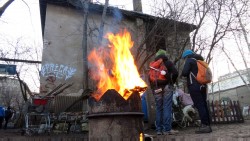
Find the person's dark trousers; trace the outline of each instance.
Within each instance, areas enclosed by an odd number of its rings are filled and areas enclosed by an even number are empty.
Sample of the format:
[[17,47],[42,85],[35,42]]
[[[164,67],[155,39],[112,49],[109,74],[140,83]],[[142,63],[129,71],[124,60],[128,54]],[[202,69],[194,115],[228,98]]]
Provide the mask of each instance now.
[[4,120],[4,117],[0,117],[0,129],[2,129],[2,125]]
[[200,121],[201,119],[201,124],[210,126],[210,119],[207,103],[207,99],[206,88],[204,87],[199,87],[202,85],[197,84],[193,84],[188,87],[190,94],[191,97],[194,103],[194,105],[197,109],[199,113]]
[[5,118],[5,122],[4,129],[7,129],[7,125],[9,120],[9,118]]

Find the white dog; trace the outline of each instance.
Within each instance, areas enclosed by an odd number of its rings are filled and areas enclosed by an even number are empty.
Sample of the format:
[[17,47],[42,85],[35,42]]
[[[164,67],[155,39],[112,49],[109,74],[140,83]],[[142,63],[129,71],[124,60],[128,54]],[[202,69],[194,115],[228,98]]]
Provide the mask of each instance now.
[[243,116],[245,116],[249,115],[249,106],[247,105],[248,106],[243,106]]
[[188,121],[193,122],[192,116],[191,118],[189,114],[190,114],[191,111],[194,115],[196,112],[192,105],[188,105],[186,106],[182,109],[184,116],[185,117],[183,117],[185,121]]
[[177,89],[173,95],[173,102],[177,107],[178,105],[177,98],[179,98],[180,102],[180,104],[184,106],[184,108],[182,110],[184,116],[183,117],[182,122],[185,122],[187,125],[187,122],[194,122],[194,117],[190,116],[192,115],[196,115],[197,112],[196,111],[193,106],[193,102],[191,98],[190,94],[184,93],[181,89]]

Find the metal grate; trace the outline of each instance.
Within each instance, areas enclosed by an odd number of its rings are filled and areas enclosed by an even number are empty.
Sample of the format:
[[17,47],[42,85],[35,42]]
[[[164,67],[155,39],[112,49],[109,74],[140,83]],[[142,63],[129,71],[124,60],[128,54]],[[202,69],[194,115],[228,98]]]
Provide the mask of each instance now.
[[[57,113],[65,112],[66,109],[71,105],[76,102],[79,98],[79,96],[57,96],[55,97],[54,106],[54,112]],[[81,101],[77,103],[66,112],[82,112],[83,106],[83,101]]]

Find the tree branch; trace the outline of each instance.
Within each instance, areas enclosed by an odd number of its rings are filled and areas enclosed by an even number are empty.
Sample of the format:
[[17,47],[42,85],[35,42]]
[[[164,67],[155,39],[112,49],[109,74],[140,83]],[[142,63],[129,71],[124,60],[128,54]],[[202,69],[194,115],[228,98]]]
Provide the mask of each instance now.
[[14,0],[9,0],[1,7],[0,8],[0,17],[1,17],[3,13],[4,13],[7,8]]

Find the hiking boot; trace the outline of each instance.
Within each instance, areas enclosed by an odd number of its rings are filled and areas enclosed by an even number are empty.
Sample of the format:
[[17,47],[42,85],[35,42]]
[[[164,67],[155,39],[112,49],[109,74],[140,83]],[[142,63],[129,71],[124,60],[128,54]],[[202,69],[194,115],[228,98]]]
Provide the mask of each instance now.
[[180,132],[177,130],[170,129],[172,130],[163,132],[163,135],[174,135]]
[[199,130],[195,131],[196,134],[209,133],[213,132],[212,131],[211,127],[208,125],[204,125],[202,124],[199,128]]
[[157,135],[162,135],[162,132],[158,131],[157,130]]

